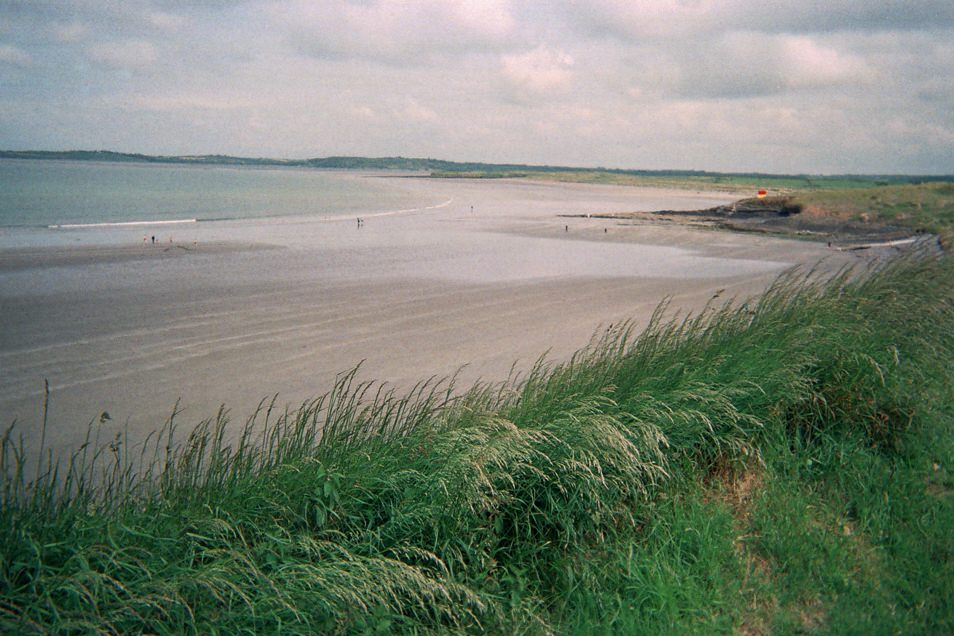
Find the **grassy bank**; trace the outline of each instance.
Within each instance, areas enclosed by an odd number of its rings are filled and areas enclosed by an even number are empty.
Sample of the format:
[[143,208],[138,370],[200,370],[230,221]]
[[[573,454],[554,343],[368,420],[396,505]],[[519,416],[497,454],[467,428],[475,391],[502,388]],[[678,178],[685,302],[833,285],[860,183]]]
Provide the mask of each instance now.
[[849,220],[889,224],[924,230],[947,237],[954,237],[954,183],[927,183],[915,185],[898,185],[858,188],[838,188],[795,192],[792,196],[793,201],[801,205],[806,212]]
[[232,427],[223,414],[187,436],[170,424],[143,449],[126,449],[120,436],[99,450],[84,449],[57,470],[26,465],[10,433],[3,441],[5,480],[0,518],[0,631],[7,633],[524,633],[888,633],[933,634],[954,632],[954,503],[952,497],[954,450],[954,266],[950,258],[912,258],[869,271],[848,273],[827,281],[799,272],[781,278],[760,301],[714,308],[679,323],[658,318],[637,338],[624,328],[610,330],[565,365],[540,365],[526,377],[460,394],[447,384],[424,383],[408,396],[394,396],[344,376],[332,392],[288,415],[263,410],[229,445]]

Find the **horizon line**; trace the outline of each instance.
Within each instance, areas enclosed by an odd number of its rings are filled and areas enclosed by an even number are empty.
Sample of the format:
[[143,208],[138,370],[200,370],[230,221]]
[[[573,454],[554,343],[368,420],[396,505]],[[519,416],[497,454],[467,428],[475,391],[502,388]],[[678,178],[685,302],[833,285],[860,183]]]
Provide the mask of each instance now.
[[[110,155],[132,159],[172,163],[193,164],[199,162],[211,164],[227,164],[231,162],[242,162],[279,165],[298,165],[307,167],[317,162],[352,161],[405,161],[425,164],[419,170],[440,169],[440,165],[427,167],[427,163],[442,164],[446,167],[462,169],[468,166],[472,169],[489,168],[493,171],[516,170],[555,172],[563,171],[682,176],[732,176],[820,178],[857,177],[872,179],[880,177],[893,178],[938,178],[944,180],[954,180],[954,173],[915,173],[865,172],[819,173],[800,172],[794,173],[779,173],[755,171],[722,171],[685,168],[650,169],[646,168],[610,168],[603,166],[570,166],[550,164],[532,164],[505,162],[465,161],[398,155],[369,156],[365,155],[329,155],[321,157],[291,158],[259,157],[224,154],[220,153],[164,155],[102,149],[96,150],[80,149],[58,150],[20,150],[0,149],[0,158],[17,159],[55,159],[68,157],[52,157],[43,155]],[[369,169],[387,169],[381,168],[365,167]]]

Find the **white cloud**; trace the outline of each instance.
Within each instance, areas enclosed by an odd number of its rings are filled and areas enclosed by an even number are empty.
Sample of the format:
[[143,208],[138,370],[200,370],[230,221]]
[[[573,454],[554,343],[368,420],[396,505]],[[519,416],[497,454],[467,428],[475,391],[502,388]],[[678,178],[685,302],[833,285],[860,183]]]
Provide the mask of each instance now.
[[82,41],[89,33],[89,29],[84,23],[73,21],[75,22],[53,24],[53,35],[56,40],[63,43],[73,43]]
[[566,92],[572,87],[574,75],[572,69],[574,62],[573,57],[562,51],[541,45],[525,53],[501,56],[501,75],[518,95],[540,95]]
[[430,123],[439,121],[439,116],[434,110],[422,104],[412,97],[407,97],[403,110],[403,114],[411,120],[417,122]]
[[93,44],[86,49],[89,60],[107,67],[131,70],[145,68],[155,63],[159,58],[159,53],[156,45],[144,40],[130,39],[126,40]]
[[360,104],[351,107],[351,114],[361,119],[368,121],[375,121],[378,117],[378,116],[375,110],[369,106],[364,104]]
[[137,94],[123,98],[111,98],[103,100],[102,104],[107,107],[138,111],[173,113],[178,112],[213,111],[224,111],[239,110],[252,107],[257,104],[248,100],[217,96],[209,96],[198,94],[170,95],[141,95]]
[[862,58],[856,55],[838,50],[833,47],[820,44],[807,36],[784,36],[777,41],[777,53],[780,73],[787,85],[795,87],[814,87],[835,86],[854,83],[866,83],[876,79],[877,73]]
[[8,45],[0,45],[0,63],[9,64],[15,66],[27,67],[31,65],[33,61],[29,54],[16,46]]
[[516,23],[508,0],[458,0],[454,2],[443,1],[431,3],[430,10],[440,7],[447,7],[448,15],[450,23],[456,25],[465,33],[472,34],[485,41],[494,42],[505,38],[513,32]]
[[147,24],[157,29],[164,31],[171,32],[179,30],[187,24],[187,20],[181,16],[169,13],[156,11],[146,13],[143,18]]
[[351,57],[377,59],[399,64],[405,64],[430,61],[434,56],[492,48],[502,45],[512,33],[515,23],[508,0],[376,0],[369,2],[339,2],[317,3],[301,1],[286,6],[284,14],[295,44],[303,52],[320,57]]

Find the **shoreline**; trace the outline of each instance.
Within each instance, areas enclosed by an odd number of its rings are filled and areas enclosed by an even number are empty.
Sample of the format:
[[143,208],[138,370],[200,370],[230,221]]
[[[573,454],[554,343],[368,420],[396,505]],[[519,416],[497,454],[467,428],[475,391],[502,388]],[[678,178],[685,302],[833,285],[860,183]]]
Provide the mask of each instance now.
[[[607,226],[602,219],[564,219],[557,214],[613,209],[638,200],[649,207],[668,200],[685,207],[713,197],[592,185],[423,182],[421,187],[448,206],[413,214],[368,218],[366,224],[270,223],[200,224],[197,250],[136,245],[0,249],[0,296],[6,309],[0,320],[0,364],[7,372],[0,385],[0,410],[7,426],[15,419],[28,447],[36,443],[44,378],[51,382],[49,446],[68,451],[82,445],[86,424],[109,412],[112,423],[106,428],[124,430],[134,445],[164,423],[180,399],[180,425],[192,427],[225,405],[235,420],[244,421],[262,398],[279,394],[279,406],[295,406],[328,390],[337,375],[361,363],[360,375],[403,391],[424,377],[457,377],[459,386],[504,380],[512,370],[526,370],[540,355],[559,362],[583,347],[598,330],[627,319],[638,332],[665,298],[672,313],[698,312],[716,299],[743,298],[760,294],[785,268],[800,264],[834,270],[859,260],[806,242],[668,227]],[[117,240],[141,241],[141,231],[109,235]]]

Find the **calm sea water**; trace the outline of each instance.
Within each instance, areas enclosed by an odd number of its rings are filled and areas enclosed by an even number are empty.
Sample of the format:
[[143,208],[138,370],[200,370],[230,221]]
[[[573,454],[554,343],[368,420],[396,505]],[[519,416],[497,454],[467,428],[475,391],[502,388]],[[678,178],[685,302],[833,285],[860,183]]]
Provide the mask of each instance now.
[[0,159],[0,231],[8,233],[17,229],[79,229],[113,224],[187,222],[200,222],[293,216],[338,216],[406,209],[434,204],[410,188],[402,189],[393,182],[355,173],[274,167],[196,166]]

